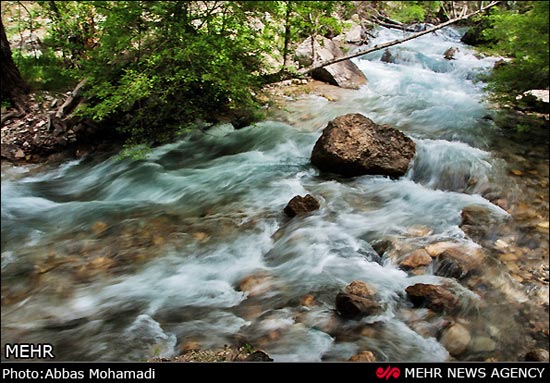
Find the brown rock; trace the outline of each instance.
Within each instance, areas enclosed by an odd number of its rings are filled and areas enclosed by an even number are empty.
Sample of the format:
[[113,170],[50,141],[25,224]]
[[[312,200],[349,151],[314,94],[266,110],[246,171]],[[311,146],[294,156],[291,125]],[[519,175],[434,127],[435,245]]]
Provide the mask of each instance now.
[[180,349],[182,353],[186,353],[192,351],[197,351],[202,349],[201,345],[198,341],[190,340],[188,341],[187,341],[181,345]]
[[525,356],[525,361],[547,362],[549,361],[549,354],[548,350],[541,349],[539,348],[540,349],[535,349],[528,352]]
[[92,226],[92,232],[97,235],[101,234],[107,230],[109,226],[104,222],[100,221],[96,221]]
[[434,270],[434,274],[447,277],[452,277],[458,279],[464,278],[474,270],[479,267],[483,258],[482,253],[471,251],[473,252],[468,253],[456,248],[449,248],[440,254],[437,258],[437,262]]
[[244,361],[251,362],[273,362],[273,359],[269,357],[269,355],[263,351],[259,350],[257,350],[252,353],[246,357]]
[[364,298],[356,295],[343,293],[339,293],[336,298],[336,309],[342,317],[353,319],[363,316],[373,315],[381,312],[381,307],[377,302],[369,298]]
[[450,312],[455,311],[459,302],[457,297],[443,286],[419,283],[408,287],[406,289],[407,296],[416,307],[427,307],[435,311],[440,312],[445,311]]
[[317,303],[313,295],[309,294],[308,294],[302,298],[300,302],[303,306],[310,307],[314,306]]
[[371,351],[361,351],[361,352],[353,356],[348,360],[351,362],[375,362],[376,360],[375,356],[374,355]]
[[373,287],[364,282],[360,281],[354,281],[348,285],[344,288],[345,293],[355,295],[364,298],[371,298],[375,295],[376,291]]
[[403,261],[399,262],[401,267],[411,269],[416,268],[421,266],[425,266],[429,265],[432,261],[431,257],[425,249],[419,249],[408,255]]
[[239,284],[239,290],[241,291],[248,292],[248,296],[251,297],[258,296],[265,293],[270,290],[272,283],[272,278],[268,275],[259,273],[261,274],[254,274],[244,278]]
[[368,118],[360,114],[348,114],[336,118],[329,122],[322,135],[316,143],[312,152],[311,163],[321,170],[338,174],[343,176],[376,175],[382,175],[396,178],[405,174],[414,155],[416,150],[414,142],[398,130],[386,125],[378,125]]
[[454,55],[459,51],[459,48],[455,47],[451,47],[444,52],[444,58],[448,60],[453,60],[455,59]]
[[314,197],[308,194],[303,197],[298,195],[292,198],[284,209],[285,214],[290,217],[293,217],[297,215],[303,215],[319,209],[321,204],[317,201]]

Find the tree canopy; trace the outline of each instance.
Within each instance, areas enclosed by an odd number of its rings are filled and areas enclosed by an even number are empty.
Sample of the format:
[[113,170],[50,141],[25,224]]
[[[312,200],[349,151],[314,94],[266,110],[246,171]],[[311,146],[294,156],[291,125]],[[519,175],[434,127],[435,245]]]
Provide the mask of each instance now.
[[[257,118],[259,109],[257,93],[269,76],[279,72],[292,72],[292,48],[308,37],[320,35],[331,37],[339,34],[354,12],[364,17],[373,14],[378,21],[385,19],[398,24],[447,19],[459,16],[459,12],[480,9],[489,2],[417,1],[407,2],[277,1],[36,1],[32,2],[6,2],[17,5],[20,12],[18,30],[43,28],[46,32],[40,54],[25,58],[19,50],[14,50],[15,63],[32,86],[57,83],[74,84],[85,78],[87,103],[77,113],[117,128],[127,136],[130,144],[154,144],[162,142],[187,129],[227,118],[237,125],[245,125]],[[511,63],[498,68],[491,77],[491,89],[498,94],[513,97],[524,90],[548,87],[548,2],[505,2],[486,17],[488,28],[483,32],[493,52],[513,57]],[[26,19],[20,16],[24,9],[27,14]]]

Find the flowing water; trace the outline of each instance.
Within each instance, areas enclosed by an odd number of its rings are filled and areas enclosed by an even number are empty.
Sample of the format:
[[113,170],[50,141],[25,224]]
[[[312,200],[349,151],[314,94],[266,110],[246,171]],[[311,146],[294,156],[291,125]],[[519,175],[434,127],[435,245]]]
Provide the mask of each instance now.
[[[226,124],[153,150],[144,160],[101,158],[73,160],[57,166],[2,166],[2,342],[51,342],[59,360],[144,360],[157,356],[173,357],[192,340],[207,349],[245,341],[262,348],[277,361],[345,360],[363,350],[372,350],[379,360],[444,361],[450,356],[438,340],[438,333],[450,320],[468,324],[473,337],[484,335],[496,344],[490,351],[464,354],[462,359],[515,358],[509,346],[523,344],[523,325],[502,297],[521,303],[529,299],[497,261],[486,265],[493,270],[484,296],[451,279],[433,275],[431,268],[419,276],[402,270],[388,254],[382,257],[372,248],[384,240],[390,240],[405,253],[434,242],[451,241],[472,249],[480,248],[459,228],[462,208],[472,205],[485,207],[498,219],[507,219],[509,214],[486,197],[519,188],[507,173],[509,163],[490,148],[498,133],[484,99],[483,85],[476,76],[491,69],[497,58],[478,58],[460,42],[458,30],[447,29],[392,48],[396,63],[381,63],[379,51],[355,61],[369,79],[369,85],[357,91],[344,91],[345,99],[333,102],[313,94],[288,103],[284,116],[236,131]],[[327,178],[309,164],[312,147],[329,119],[350,112],[362,113],[378,123],[392,124],[414,139],[418,152],[407,175],[397,180],[374,176],[339,179]],[[424,309],[413,309],[404,292],[407,286],[418,283],[450,284],[461,299],[462,311],[459,318],[434,316]],[[353,280],[362,280],[375,287],[383,312],[359,321],[343,321],[334,312],[334,296]],[[321,210],[305,217],[288,220],[281,211],[293,195],[311,193],[321,201]],[[373,44],[398,38],[401,32],[382,29]],[[455,60],[443,60],[443,52],[451,46],[460,47]],[[314,304],[304,304],[307,296],[313,296]]]

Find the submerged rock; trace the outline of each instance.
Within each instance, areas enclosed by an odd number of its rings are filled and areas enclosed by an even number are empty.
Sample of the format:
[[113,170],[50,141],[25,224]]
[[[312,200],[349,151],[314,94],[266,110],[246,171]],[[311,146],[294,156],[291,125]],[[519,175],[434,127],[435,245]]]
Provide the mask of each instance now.
[[444,251],[437,257],[437,261],[434,270],[434,274],[442,276],[455,278],[458,279],[463,279],[480,266],[483,259],[483,253],[474,251],[470,253],[464,252],[457,248],[449,248]]
[[306,214],[319,209],[321,204],[317,201],[312,195],[308,194],[303,197],[298,195],[292,198],[284,209],[285,214],[290,217],[294,217],[298,215]]
[[267,292],[272,289],[273,282],[272,277],[266,274],[262,273],[257,273],[248,276],[241,280],[239,284],[239,291],[247,292],[249,297],[253,297],[261,295]]
[[459,299],[450,291],[443,286],[419,283],[414,285],[413,285],[406,288],[406,292],[409,299],[416,307],[426,307],[438,312],[444,312],[442,311],[450,312],[455,311],[459,303]]
[[445,330],[443,332],[441,337],[440,342],[447,350],[452,356],[459,356],[465,352],[471,340],[471,336],[467,328],[460,324],[454,323]]
[[348,361],[353,362],[374,362],[377,360],[376,359],[374,355],[371,351],[361,351],[361,352],[351,357]]
[[393,178],[397,178],[405,174],[414,155],[416,148],[414,142],[398,130],[387,125],[378,125],[368,118],[360,114],[347,114],[330,121],[313,148],[311,159],[312,164],[321,170],[338,174],[344,176],[377,175],[389,176]]
[[477,353],[492,352],[496,349],[496,343],[491,338],[480,336],[482,337],[477,337],[473,338],[468,347],[469,351]]

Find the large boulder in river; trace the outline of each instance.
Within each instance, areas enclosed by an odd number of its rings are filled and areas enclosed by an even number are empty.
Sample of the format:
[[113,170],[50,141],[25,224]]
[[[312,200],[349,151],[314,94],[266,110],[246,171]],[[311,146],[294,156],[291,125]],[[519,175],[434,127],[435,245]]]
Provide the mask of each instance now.
[[[311,76],[315,79],[337,86],[350,89],[357,89],[362,85],[367,84],[367,79],[363,72],[350,60],[346,60],[341,62],[317,69],[311,72]],[[343,56],[341,48],[333,41],[323,37],[319,37],[315,39],[309,38],[302,42],[296,49],[294,58],[298,63],[300,67],[308,67],[317,65],[335,58]]]
[[338,174],[343,176],[380,175],[396,178],[405,174],[414,155],[416,148],[414,142],[398,130],[387,125],[378,125],[368,118],[360,114],[347,114],[330,121],[313,148],[311,159],[312,164],[321,170]]

